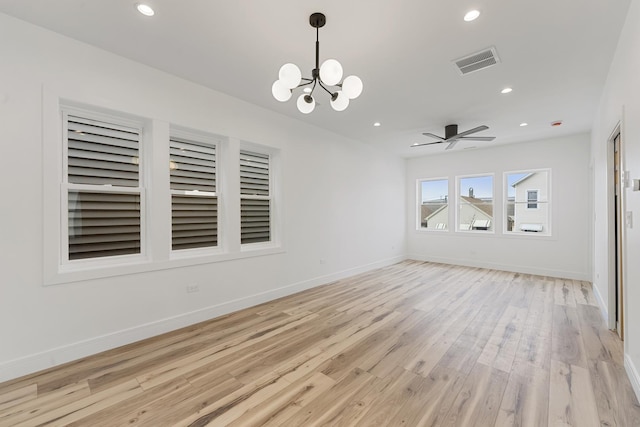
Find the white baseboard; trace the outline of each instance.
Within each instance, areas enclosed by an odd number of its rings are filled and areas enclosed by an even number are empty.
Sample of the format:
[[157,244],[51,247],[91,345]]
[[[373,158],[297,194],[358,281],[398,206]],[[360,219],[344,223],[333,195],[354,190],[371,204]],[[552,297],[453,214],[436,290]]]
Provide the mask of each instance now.
[[490,269],[536,275],[561,278],[586,281],[590,281],[591,279],[588,273],[549,269],[525,266],[506,264],[495,263],[483,261],[465,259],[436,257],[413,254],[408,254],[407,259],[432,262],[455,265]]
[[108,350],[178,329],[285,296],[378,268],[385,267],[406,260],[404,255],[387,259],[299,282],[264,292],[233,300],[194,311],[163,319],[66,345],[16,359],[0,363],[0,382],[6,381]]
[[637,399],[640,401],[640,376],[632,360],[629,355],[625,353],[624,360],[624,366],[634,391]]
[[602,316],[609,328],[611,328],[611,325],[609,323],[609,319],[608,308],[606,304],[605,304],[598,288],[595,283],[594,283],[592,287],[593,293],[596,300],[599,306]]

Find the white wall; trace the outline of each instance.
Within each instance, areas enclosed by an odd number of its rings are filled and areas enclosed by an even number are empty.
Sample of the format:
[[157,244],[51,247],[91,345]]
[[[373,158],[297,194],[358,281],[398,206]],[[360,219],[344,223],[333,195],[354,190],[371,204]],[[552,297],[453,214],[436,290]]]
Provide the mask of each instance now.
[[[594,223],[593,227],[594,241],[594,285],[600,296],[603,311],[607,311],[610,302],[609,291],[610,277],[608,244],[610,236],[610,218],[608,206],[607,186],[612,184],[607,178],[607,141],[616,127],[620,122],[624,147],[623,155],[623,169],[629,172],[630,178],[640,179],[640,78],[640,2],[631,2],[627,17],[609,73],[598,113],[595,120],[592,135],[592,159],[594,178]],[[637,372],[640,367],[640,312],[637,308],[640,304],[640,265],[637,261],[640,257],[640,192],[632,192],[630,188],[625,188],[623,196],[627,211],[633,214],[633,227],[625,230],[625,243],[624,256],[626,260],[625,283],[625,366],[633,384],[636,394],[640,397],[640,377]]]
[[[0,381],[5,380],[300,290],[403,259],[405,248],[405,162],[362,144],[305,124],[302,115],[299,122],[0,14],[0,131],[4,158],[0,174],[0,190],[4,200],[0,214]],[[53,159],[43,157],[42,141],[51,140],[51,135],[43,135],[43,93],[54,93],[69,99],[169,123],[278,148],[282,154],[285,249],[283,253],[48,286],[43,286],[44,197],[43,181],[52,179],[44,174]],[[197,283],[201,292],[187,295],[186,284]]]
[[[479,150],[469,150],[411,159],[407,163],[407,253],[410,258],[462,265],[477,266],[520,272],[586,280],[591,279],[590,244],[590,220],[589,135],[576,135],[568,137],[493,147]],[[416,180],[434,177],[449,177],[449,200],[454,200],[455,177],[459,175],[494,174],[494,232],[456,232],[453,224],[448,232],[416,230]],[[505,235],[503,223],[505,212],[503,205],[504,183],[503,172],[551,168],[551,237],[516,234]]]

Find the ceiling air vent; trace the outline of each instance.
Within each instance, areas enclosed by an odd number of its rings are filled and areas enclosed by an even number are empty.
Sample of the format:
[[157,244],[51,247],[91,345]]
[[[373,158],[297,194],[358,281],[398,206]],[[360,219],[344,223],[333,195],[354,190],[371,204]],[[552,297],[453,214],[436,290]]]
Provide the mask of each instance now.
[[465,75],[475,71],[490,67],[497,64],[500,60],[497,54],[495,47],[492,47],[466,56],[453,61],[455,64],[458,71],[461,75]]

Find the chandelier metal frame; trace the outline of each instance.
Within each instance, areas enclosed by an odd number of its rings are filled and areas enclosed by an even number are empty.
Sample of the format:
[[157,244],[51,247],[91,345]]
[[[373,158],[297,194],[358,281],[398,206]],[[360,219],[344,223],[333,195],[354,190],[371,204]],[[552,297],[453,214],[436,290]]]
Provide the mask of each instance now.
[[341,83],[342,75],[342,67],[339,62],[334,59],[328,59],[320,66],[319,47],[319,31],[326,23],[326,18],[324,14],[318,12],[310,15],[309,22],[312,27],[316,29],[315,56],[315,67],[311,72],[311,78],[302,77],[300,70],[295,64],[288,63],[282,66],[279,73],[279,79],[272,85],[272,93],[278,101],[285,102],[290,99],[294,90],[301,87],[307,87],[302,95],[298,99],[297,104],[298,108],[302,113],[307,114],[313,111],[315,107],[315,100],[312,95],[318,85],[329,94],[332,108],[337,111],[342,111],[347,108],[351,99],[355,99],[361,94],[363,85],[359,77],[353,75],[346,77]]

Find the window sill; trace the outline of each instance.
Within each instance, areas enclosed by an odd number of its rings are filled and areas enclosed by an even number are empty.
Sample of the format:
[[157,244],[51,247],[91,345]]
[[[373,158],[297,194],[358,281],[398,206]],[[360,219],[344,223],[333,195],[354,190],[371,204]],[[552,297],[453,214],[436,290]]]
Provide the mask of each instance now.
[[59,266],[58,271],[44,278],[43,285],[48,286],[127,275],[151,272],[227,261],[263,256],[285,253],[283,246],[270,245],[269,247],[253,248],[248,250],[243,249],[239,252],[227,253],[219,251],[200,251],[189,254],[178,254],[172,253],[169,260],[163,261],[153,261],[147,258],[140,258],[124,261],[120,263],[115,262],[97,267],[94,262],[91,266]]
[[421,228],[416,228],[416,231],[420,233],[448,233],[452,230],[446,229],[439,229],[429,228],[425,228],[419,227]]

